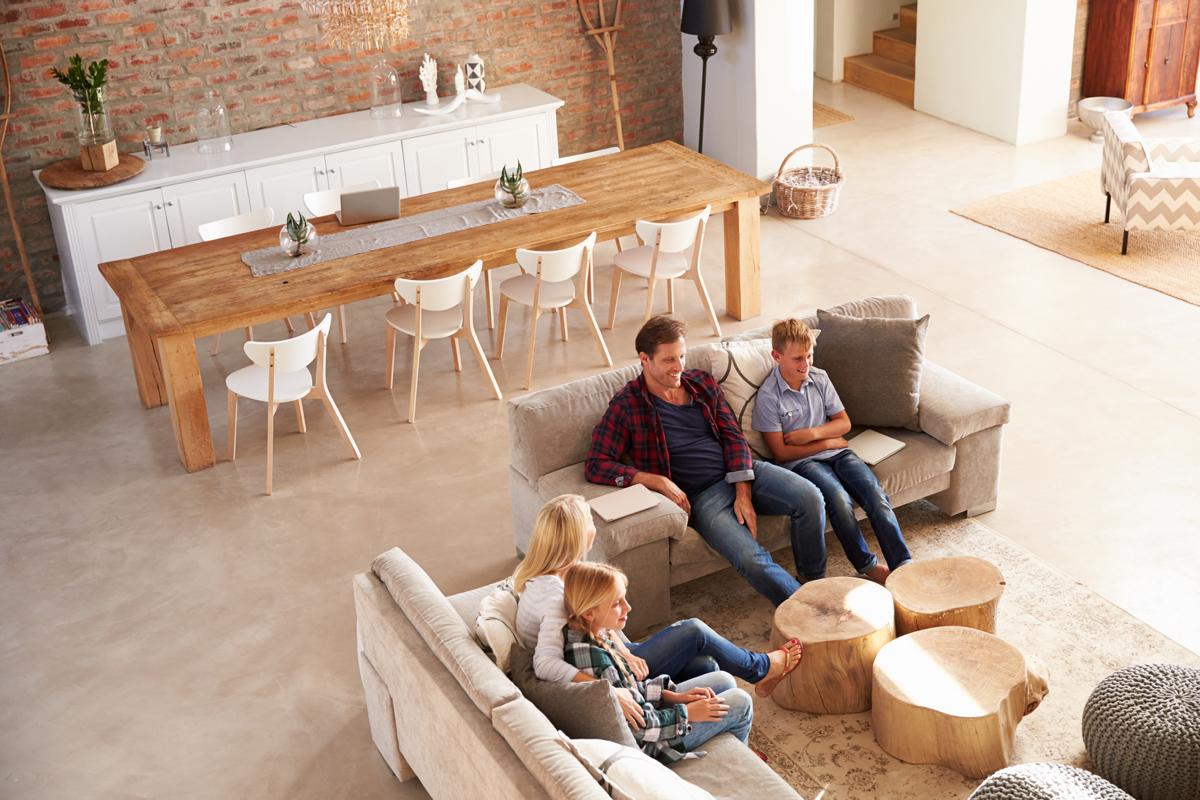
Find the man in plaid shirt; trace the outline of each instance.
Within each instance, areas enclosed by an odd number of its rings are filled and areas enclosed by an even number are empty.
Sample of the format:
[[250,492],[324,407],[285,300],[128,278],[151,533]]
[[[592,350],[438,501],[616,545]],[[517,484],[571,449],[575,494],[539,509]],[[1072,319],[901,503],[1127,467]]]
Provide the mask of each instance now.
[[[621,486],[639,483],[668,497],[689,514],[689,524],[759,592],[778,606],[801,586],[757,541],[757,513],[789,516],[791,542],[798,573],[804,581],[825,577],[825,518],[823,497],[812,483],[790,471],[762,461],[752,460],[750,449],[714,377],[703,370],[685,370],[686,347],[684,322],[660,315],[647,321],[635,338],[643,373],[617,392],[593,433],[585,465],[585,476],[590,482]],[[632,466],[620,460],[627,456]]]

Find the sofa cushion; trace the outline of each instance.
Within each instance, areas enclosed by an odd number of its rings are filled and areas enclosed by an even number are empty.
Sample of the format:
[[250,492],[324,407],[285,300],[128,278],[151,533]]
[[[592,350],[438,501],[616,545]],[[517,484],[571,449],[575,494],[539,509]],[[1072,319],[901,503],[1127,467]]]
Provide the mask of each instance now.
[[605,800],[608,796],[580,762],[560,747],[558,732],[542,713],[526,699],[520,698],[495,709],[492,718],[493,726],[550,797],[559,800]]
[[675,773],[689,782],[706,790],[718,800],[743,800],[747,798],[778,800],[785,798],[801,798],[796,792],[751,750],[732,735],[724,733],[706,742],[704,748],[707,754],[704,758],[683,760],[672,767]]
[[[874,317],[892,319],[914,319],[916,315],[916,301],[907,295],[893,295],[891,296],[876,296],[848,302],[829,308],[828,311],[850,317]],[[770,338],[771,323],[726,338],[721,341],[728,342]],[[819,328],[816,311],[799,318],[810,328]]]
[[511,665],[513,681],[525,696],[544,714],[551,724],[574,738],[593,738],[604,739],[632,746],[637,746],[610,684],[601,680],[575,683],[557,683],[540,680],[535,676],[532,665],[532,653],[519,645],[512,650]]
[[921,429],[945,444],[950,445],[973,433],[1007,423],[1009,419],[1010,403],[1001,397],[936,364],[926,361],[922,371],[919,416]]
[[756,458],[770,459],[771,455],[761,433],[753,430],[751,423],[755,401],[760,386],[776,365],[771,355],[770,340],[764,339],[737,342],[726,342],[712,352],[712,373],[721,387],[725,398],[738,421],[749,445]]
[[560,744],[583,764],[596,780],[611,791],[611,796],[617,800],[715,800],[709,792],[686,781],[665,765],[637,749],[604,740],[590,739],[571,739],[563,734],[559,740]]
[[462,619],[424,571],[397,546],[375,558],[372,568],[397,604],[432,651],[455,678],[480,711],[489,718],[493,708],[519,696],[517,688],[483,652]]
[[904,320],[875,318],[855,318],[818,310],[818,325],[825,333],[815,351],[815,365],[827,371],[852,421],[860,425],[898,427],[919,430],[919,409],[921,369],[929,316],[916,320]]
[[475,627],[476,640],[482,640],[497,666],[507,674],[510,670],[511,651],[518,642],[516,619],[518,599],[509,580],[482,599]]
[[[479,613],[481,603],[484,598],[504,583],[502,580],[449,596],[447,600],[467,626],[473,630]],[[478,643],[482,646],[486,643],[477,638]]]

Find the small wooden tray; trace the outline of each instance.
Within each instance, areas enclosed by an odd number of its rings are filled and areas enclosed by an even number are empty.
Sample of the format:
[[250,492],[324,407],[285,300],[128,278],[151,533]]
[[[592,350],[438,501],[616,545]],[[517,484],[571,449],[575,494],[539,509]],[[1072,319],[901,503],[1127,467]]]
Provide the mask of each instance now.
[[132,178],[144,170],[145,162],[136,155],[121,152],[118,165],[105,172],[83,171],[79,157],[61,160],[47,165],[40,174],[40,179],[43,184],[49,187],[66,190],[76,190],[96,188],[111,185]]

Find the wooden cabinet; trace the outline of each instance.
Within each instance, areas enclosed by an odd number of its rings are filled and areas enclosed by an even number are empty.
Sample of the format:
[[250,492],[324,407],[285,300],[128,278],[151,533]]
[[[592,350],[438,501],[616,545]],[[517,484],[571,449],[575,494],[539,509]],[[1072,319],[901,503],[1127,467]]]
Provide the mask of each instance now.
[[239,172],[162,187],[162,199],[170,234],[171,246],[176,247],[201,241],[198,230],[200,224],[251,211],[244,173]]
[[1083,79],[1083,97],[1102,96],[1123,97],[1134,105],[1137,112],[1186,103],[1189,117],[1195,113],[1197,71],[1200,64],[1200,0],[1090,0]]
[[326,174],[329,189],[341,188],[376,181],[382,186],[400,186],[403,192],[405,188],[403,157],[401,143],[389,143],[325,154]]
[[284,220],[289,212],[304,211],[304,194],[329,188],[326,176],[326,165],[323,155],[304,158],[297,158],[278,164],[245,170],[251,210],[263,208],[274,208],[277,222]]

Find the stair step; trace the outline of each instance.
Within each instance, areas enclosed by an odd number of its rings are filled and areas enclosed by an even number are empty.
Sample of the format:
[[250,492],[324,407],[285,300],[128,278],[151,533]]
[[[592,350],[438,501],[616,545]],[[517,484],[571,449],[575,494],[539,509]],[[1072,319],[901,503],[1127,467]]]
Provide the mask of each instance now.
[[898,28],[873,32],[873,53],[910,66],[915,66],[916,50],[916,29]]
[[917,25],[917,2],[912,4],[901,6],[899,10],[899,17],[900,27],[910,29],[915,32]]
[[846,57],[844,63],[844,81],[868,90],[891,97],[912,107],[914,100],[914,84],[915,72],[912,66],[871,53],[861,55]]

